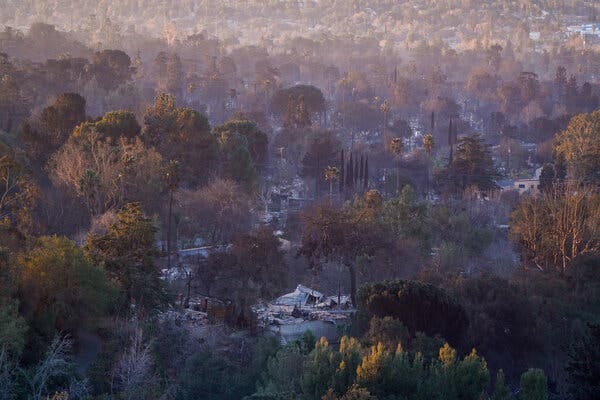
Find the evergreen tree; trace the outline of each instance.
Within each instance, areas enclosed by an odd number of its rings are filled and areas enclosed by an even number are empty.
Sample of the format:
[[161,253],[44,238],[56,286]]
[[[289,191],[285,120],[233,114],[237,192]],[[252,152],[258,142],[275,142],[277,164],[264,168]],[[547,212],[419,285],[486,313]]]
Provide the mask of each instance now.
[[521,375],[519,398],[521,400],[548,400],[547,379],[543,371],[544,370],[531,368]]
[[342,193],[344,192],[344,184],[346,176],[345,175],[345,158],[344,151],[342,148],[341,152],[340,161],[340,169],[339,188],[339,192]]

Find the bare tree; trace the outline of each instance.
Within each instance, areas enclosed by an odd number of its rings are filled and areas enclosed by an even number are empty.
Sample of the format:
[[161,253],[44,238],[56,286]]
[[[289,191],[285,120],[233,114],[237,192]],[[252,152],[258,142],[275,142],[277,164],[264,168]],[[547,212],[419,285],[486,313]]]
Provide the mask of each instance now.
[[124,352],[115,367],[113,374],[113,388],[123,393],[125,399],[130,400],[145,398],[145,394],[152,386],[152,382],[153,378],[152,373],[153,361],[151,353],[151,343],[144,341],[142,329],[139,327],[135,327],[131,338],[131,342],[129,346]]
[[83,397],[87,392],[87,382],[76,379],[73,374],[75,369],[74,364],[67,359],[72,347],[72,342],[68,336],[61,337],[57,336],[53,340],[48,348],[45,357],[28,373],[24,372],[30,391],[30,395],[33,400],[41,400],[45,398],[49,395],[48,390],[49,383],[56,378],[66,378],[68,382],[68,387],[61,389],[68,393],[70,397],[74,399]]

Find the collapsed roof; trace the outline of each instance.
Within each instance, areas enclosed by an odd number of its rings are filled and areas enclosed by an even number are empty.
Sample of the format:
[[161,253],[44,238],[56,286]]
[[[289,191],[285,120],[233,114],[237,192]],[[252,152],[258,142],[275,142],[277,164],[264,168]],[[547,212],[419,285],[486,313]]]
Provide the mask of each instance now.
[[313,306],[323,301],[325,298],[323,294],[315,290],[302,285],[298,285],[296,289],[292,292],[284,295],[278,298],[274,303],[275,305],[296,306]]

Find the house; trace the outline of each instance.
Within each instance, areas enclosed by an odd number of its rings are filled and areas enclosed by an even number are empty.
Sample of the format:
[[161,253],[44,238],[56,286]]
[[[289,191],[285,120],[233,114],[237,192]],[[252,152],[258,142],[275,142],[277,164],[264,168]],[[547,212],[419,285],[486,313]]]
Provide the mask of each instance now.
[[541,167],[536,169],[534,175],[530,178],[520,179],[516,179],[513,183],[513,189],[517,190],[521,196],[526,193],[536,195],[539,193],[539,185],[540,187],[539,181],[542,169]]
[[274,303],[275,305],[304,307],[305,306],[315,306],[323,301],[325,298],[323,294],[315,290],[299,284],[296,289],[292,292],[284,295],[278,298]]

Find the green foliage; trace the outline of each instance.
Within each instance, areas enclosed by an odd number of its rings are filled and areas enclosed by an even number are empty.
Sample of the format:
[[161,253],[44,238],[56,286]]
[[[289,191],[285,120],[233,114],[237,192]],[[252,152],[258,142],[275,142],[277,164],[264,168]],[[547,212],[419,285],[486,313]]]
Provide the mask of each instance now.
[[478,256],[492,243],[495,237],[494,232],[494,222],[490,216],[484,213],[471,210],[467,211],[460,209],[454,204],[447,206],[433,207],[431,214],[432,225],[431,230],[436,233],[436,239],[446,243],[448,254],[454,256],[457,260],[463,257],[470,256]]
[[512,399],[512,397],[509,389],[506,385],[503,371],[500,369],[496,375],[496,379],[493,393],[491,399],[494,400],[508,400]]
[[314,86],[308,85],[298,85],[288,88],[279,90],[275,92],[271,100],[271,111],[278,116],[284,116],[286,112],[286,108],[290,97],[297,98],[303,96],[306,107],[309,113],[325,112],[326,108],[325,100],[322,91]]
[[252,158],[253,163],[257,165],[261,165],[266,162],[268,146],[268,138],[266,134],[260,130],[258,126],[255,122],[247,120],[231,120],[222,125],[214,128],[213,133],[218,137],[231,134],[236,133],[246,138],[247,142],[247,147]]
[[[90,263],[85,257],[84,252],[71,241],[65,238],[53,236],[39,238],[34,248],[17,259],[21,270],[19,295],[22,303],[22,311],[31,328],[31,339],[35,343],[39,340],[46,341],[53,337],[56,332],[74,333],[83,326],[95,326],[100,318],[108,314],[111,305],[116,297],[116,293],[104,270]],[[34,344],[29,349],[35,351],[38,344]]]
[[220,168],[223,175],[226,179],[230,179],[243,186],[249,191],[254,188],[257,177],[257,173],[255,167],[249,148],[247,137],[234,131],[223,131],[218,138],[218,142],[220,147]]
[[63,93],[57,97],[53,104],[43,109],[40,117],[40,121],[44,129],[43,136],[38,138],[55,149],[64,143],[68,138],[76,126],[85,121],[86,117],[86,100],[80,95],[76,93]]
[[547,379],[543,371],[544,370],[532,368],[522,374],[520,384],[519,400],[548,400]]
[[374,345],[381,342],[385,348],[389,350],[394,350],[399,343],[406,346],[408,344],[410,337],[408,330],[401,321],[393,317],[387,316],[382,318],[377,317],[373,317],[370,322],[370,326],[368,331],[365,336],[366,342]]
[[175,99],[172,95],[161,93],[156,97],[153,105],[145,111],[142,137],[147,144],[155,146],[164,159],[180,161],[183,182],[192,186],[196,186],[207,182],[218,158],[218,145],[216,136],[211,134],[210,126],[207,117],[192,109],[176,107]]
[[496,349],[502,348],[501,358],[502,362],[520,366],[525,354],[533,354],[538,348],[538,336],[532,323],[535,319],[534,312],[523,289],[502,278],[489,274],[483,274],[469,279],[457,279],[452,286],[451,291],[467,312],[470,322],[465,342],[471,344],[488,356],[489,360],[499,361],[496,356]]
[[270,299],[279,294],[284,287],[286,280],[286,267],[279,241],[268,227],[261,227],[256,231],[239,235],[234,239],[230,250],[226,253],[216,253],[210,256],[209,261],[219,271],[217,291],[221,298],[232,300],[235,305],[235,312],[230,322],[239,326],[246,326],[253,322],[253,313],[251,307],[260,299]]
[[18,303],[15,301],[0,300],[0,352],[10,360],[19,360],[26,343],[26,335],[28,328],[26,321],[18,314]]
[[122,137],[132,139],[136,137],[140,134],[141,128],[134,114],[129,111],[121,110],[108,112],[101,118],[93,122],[85,122],[79,125],[73,130],[72,136],[75,140],[80,139],[94,131],[100,134],[100,138],[115,142]]
[[180,386],[177,395],[177,400],[237,400],[236,385],[235,377],[232,377],[232,367],[224,360],[206,352],[202,352],[194,355],[188,359],[179,378],[180,380]]
[[589,331],[581,337],[576,339],[569,350],[569,360],[566,368],[569,374],[570,390],[574,398],[578,400],[591,399],[600,392],[600,324],[590,324]]
[[382,317],[389,316],[399,319],[413,334],[418,331],[424,332],[431,336],[438,334],[451,341],[458,342],[468,325],[468,320],[464,308],[444,291],[432,285],[419,282],[397,280],[380,283],[368,284],[360,288],[358,296],[358,306],[363,312],[367,312],[371,315]]
[[314,350],[306,357],[304,372],[303,371],[302,390],[307,400],[320,400],[322,396],[326,393],[327,389],[331,387],[338,365],[337,361],[334,357],[334,353],[325,338],[321,338],[317,343]]
[[269,394],[288,395],[300,392],[301,389],[305,355],[302,352],[300,347],[293,344],[283,348],[277,352],[277,354],[268,361],[266,372],[266,378],[264,383],[259,391],[260,393]]
[[118,221],[109,227],[108,233],[101,235],[92,234],[88,238],[84,247],[86,253],[90,260],[98,265],[102,265],[113,279],[118,282],[126,296],[127,300],[148,308],[160,307],[167,299],[159,271],[154,264],[153,259],[158,254],[155,244],[156,229],[151,221],[143,212],[139,203],[130,203],[117,213]]
[[383,211],[381,217],[381,222],[384,228],[395,236],[400,237],[411,238],[418,241],[421,255],[429,254],[430,250],[430,241],[429,210],[426,203],[419,200],[411,186],[408,185],[403,187],[398,197],[392,199],[384,202]]
[[492,190],[496,188],[495,180],[500,177],[494,165],[489,147],[478,134],[461,138],[458,143],[452,162],[440,177],[442,184],[448,191],[460,193],[469,187],[474,186],[483,191]]

